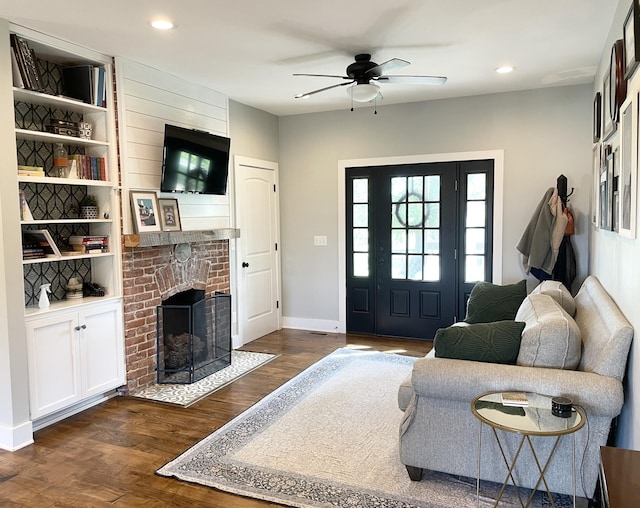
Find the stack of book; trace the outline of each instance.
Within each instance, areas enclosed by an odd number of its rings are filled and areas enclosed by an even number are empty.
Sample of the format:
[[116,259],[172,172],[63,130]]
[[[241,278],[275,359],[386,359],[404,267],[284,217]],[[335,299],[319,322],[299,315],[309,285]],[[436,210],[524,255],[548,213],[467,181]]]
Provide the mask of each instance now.
[[108,236],[100,235],[73,235],[69,237],[69,243],[75,251],[87,254],[97,254],[109,252],[108,245]]
[[79,179],[98,180],[106,181],[106,166],[104,157],[96,157],[78,154],[68,156],[69,161],[75,161],[76,167],[76,173]]
[[14,86],[42,92],[44,86],[37,66],[35,54],[26,40],[20,37],[15,34],[11,34],[10,38],[13,81]]
[[39,166],[18,165],[18,176],[25,176],[44,177],[45,175],[44,168]]
[[60,252],[51,235],[48,230],[27,230],[23,232],[22,238],[23,260],[47,257],[57,258],[61,256]]

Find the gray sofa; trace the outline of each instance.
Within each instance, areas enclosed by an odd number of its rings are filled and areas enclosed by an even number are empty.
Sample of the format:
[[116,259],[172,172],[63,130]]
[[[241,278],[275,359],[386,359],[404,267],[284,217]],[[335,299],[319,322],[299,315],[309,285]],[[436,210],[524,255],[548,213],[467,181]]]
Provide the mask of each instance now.
[[[431,470],[475,478],[477,474],[478,439],[480,423],[470,410],[470,402],[480,394],[495,391],[520,391],[567,397],[586,411],[588,423],[575,434],[577,495],[592,498],[598,474],[599,447],[606,444],[612,421],[621,411],[624,399],[622,382],[633,332],[632,327],[595,277],[590,276],[585,280],[574,300],[566,291],[545,298],[553,298],[563,306],[562,312],[539,295],[526,296],[515,319],[526,322],[517,366],[435,357],[435,348],[427,356],[416,361],[410,378],[401,385],[398,396],[399,407],[405,414],[400,430],[400,458],[413,480],[420,479],[423,470]],[[571,436],[565,436],[561,440],[545,476],[551,492],[573,495],[571,459]],[[506,475],[506,469],[491,429],[483,424],[482,433],[481,479],[502,483]],[[533,488],[538,478],[536,466],[529,451],[525,446],[517,463],[515,478],[519,486]],[[542,460],[547,457],[554,439],[534,436],[535,448]],[[560,368],[542,367],[547,362],[546,351],[554,347],[562,348]],[[520,439],[517,434],[500,432],[512,456]],[[578,346],[577,358],[570,358],[576,351],[565,339],[578,329]],[[570,316],[572,303],[575,309],[575,319]],[[571,362],[578,362],[577,369],[572,370]]]

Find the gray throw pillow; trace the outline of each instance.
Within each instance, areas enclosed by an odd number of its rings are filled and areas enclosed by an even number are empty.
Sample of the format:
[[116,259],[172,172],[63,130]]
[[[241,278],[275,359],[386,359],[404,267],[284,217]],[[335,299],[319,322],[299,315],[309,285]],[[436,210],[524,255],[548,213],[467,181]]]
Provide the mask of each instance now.
[[521,335],[526,323],[513,321],[496,321],[498,322],[473,324],[466,326],[453,326],[437,330],[434,340],[435,357],[448,358],[506,364],[515,364],[519,354]]
[[467,306],[467,314],[464,321],[468,323],[485,323],[504,320],[514,320],[517,312],[522,302],[527,295],[526,288],[526,281],[522,280],[517,283],[508,285],[497,285],[487,282],[477,282],[471,292]]
[[576,304],[574,299],[566,287],[559,281],[546,280],[542,282],[532,290],[531,295],[538,294],[545,294],[550,296],[561,305],[564,310],[572,317],[574,317],[576,312]]

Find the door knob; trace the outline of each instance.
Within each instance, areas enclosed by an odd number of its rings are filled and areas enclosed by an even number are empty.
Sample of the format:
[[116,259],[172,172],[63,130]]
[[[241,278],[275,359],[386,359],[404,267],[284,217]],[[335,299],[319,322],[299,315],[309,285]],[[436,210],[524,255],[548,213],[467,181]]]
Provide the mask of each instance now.
[[249,267],[249,263],[247,262],[242,262],[242,267],[244,268]]

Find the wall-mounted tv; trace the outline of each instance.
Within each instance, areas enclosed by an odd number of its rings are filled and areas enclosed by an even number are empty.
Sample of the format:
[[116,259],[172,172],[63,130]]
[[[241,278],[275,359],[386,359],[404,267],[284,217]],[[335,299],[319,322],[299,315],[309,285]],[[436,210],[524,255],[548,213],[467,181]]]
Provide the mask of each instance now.
[[165,129],[161,188],[161,192],[176,192],[210,194],[225,195],[227,187],[230,139],[203,131],[183,128],[166,124]]

